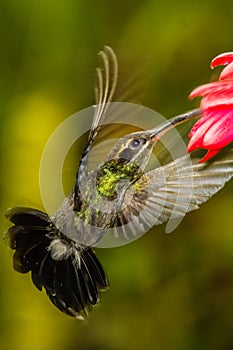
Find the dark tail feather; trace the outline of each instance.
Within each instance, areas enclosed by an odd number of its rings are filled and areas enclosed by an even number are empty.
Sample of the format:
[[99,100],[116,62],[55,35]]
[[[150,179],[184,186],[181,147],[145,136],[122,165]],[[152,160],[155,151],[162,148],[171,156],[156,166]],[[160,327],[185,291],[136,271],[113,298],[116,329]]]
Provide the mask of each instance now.
[[72,241],[60,233],[51,221],[48,215],[38,210],[27,208],[12,208],[6,213],[6,217],[14,224],[7,232],[9,245],[15,252],[13,258],[13,265],[15,270],[21,273],[26,273],[30,271],[33,283],[40,291],[44,287],[52,303],[63,312],[73,317],[82,318],[87,315],[94,305],[98,303],[99,299],[99,290],[105,290],[108,286],[107,278],[104,271],[100,263],[91,248],[82,248]]

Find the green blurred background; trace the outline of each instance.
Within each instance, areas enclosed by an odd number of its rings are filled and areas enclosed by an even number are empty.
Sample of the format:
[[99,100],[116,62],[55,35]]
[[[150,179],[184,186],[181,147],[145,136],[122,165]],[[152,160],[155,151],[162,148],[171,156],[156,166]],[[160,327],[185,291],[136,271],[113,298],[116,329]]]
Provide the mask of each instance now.
[[[137,91],[144,90],[139,101],[169,117],[197,106],[197,102],[189,101],[187,96],[193,88],[214,78],[216,74],[210,71],[209,62],[216,54],[233,50],[233,1],[164,1],[146,0],[142,1],[86,0],[46,1],[10,0],[0,2],[0,100],[1,164],[1,231],[6,230],[9,224],[2,216],[6,208],[18,205],[26,205],[43,209],[40,195],[38,177],[40,158],[47,139],[58,124],[73,113],[93,103],[94,68],[97,64],[96,53],[106,44],[112,46],[117,53],[120,63],[120,84],[125,85],[131,78],[136,81]],[[0,349],[37,350],[110,350],[141,349],[176,350],[233,349],[233,181],[222,190],[198,211],[189,214],[172,234],[166,235],[163,226],[156,228],[134,243],[117,249],[98,249],[97,254],[105,267],[111,282],[111,288],[101,296],[102,303],[93,310],[87,322],[76,321],[62,314],[33,286],[29,275],[20,275],[13,271],[11,264],[12,251],[1,241],[0,286]],[[142,66],[141,78],[136,79]]]

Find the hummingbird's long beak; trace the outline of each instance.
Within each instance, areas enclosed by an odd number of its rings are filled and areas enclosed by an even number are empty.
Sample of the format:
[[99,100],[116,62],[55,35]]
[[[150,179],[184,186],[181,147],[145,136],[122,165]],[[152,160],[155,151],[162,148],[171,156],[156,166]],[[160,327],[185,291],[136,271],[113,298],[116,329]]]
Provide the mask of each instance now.
[[196,117],[201,116],[202,112],[201,109],[195,109],[181,115],[176,116],[168,120],[159,126],[155,128],[148,131],[152,140],[155,142],[159,140],[165,133],[174,127],[188,120]]

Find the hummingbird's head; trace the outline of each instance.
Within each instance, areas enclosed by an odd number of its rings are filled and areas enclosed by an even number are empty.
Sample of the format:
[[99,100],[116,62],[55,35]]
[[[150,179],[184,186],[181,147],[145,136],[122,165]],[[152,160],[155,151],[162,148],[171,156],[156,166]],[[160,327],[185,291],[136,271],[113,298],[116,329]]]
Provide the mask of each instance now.
[[143,166],[149,159],[151,152],[153,148],[153,142],[145,130],[141,132],[136,132],[125,136],[120,139],[113,148],[108,156],[108,159],[113,158],[122,160],[126,165],[133,164],[144,168]]
[[121,159],[126,164],[133,164],[138,166],[143,171],[149,160],[152,151],[158,140],[171,129],[180,124],[200,114],[200,111],[195,110],[179,116],[177,116],[166,121],[153,129],[131,133],[121,138],[115,145],[109,154],[106,160],[115,159]]
[[191,112],[168,120],[154,129],[132,133],[125,136],[118,140],[118,141],[105,159],[104,162],[99,165],[97,169],[97,190],[106,197],[111,198],[116,198],[117,189],[127,188],[129,184],[134,182],[143,175],[146,166],[150,158],[152,151],[158,140],[168,131],[177,125],[193,117],[195,117],[201,112],[196,110],[195,112]]
[[153,144],[150,138],[145,132],[138,132],[136,133],[129,134],[118,140],[118,141],[105,159],[95,170],[96,175],[95,184],[97,191],[101,196],[109,200],[114,200],[118,198],[118,194],[123,194],[125,189],[143,175],[143,171],[149,159],[153,146]]

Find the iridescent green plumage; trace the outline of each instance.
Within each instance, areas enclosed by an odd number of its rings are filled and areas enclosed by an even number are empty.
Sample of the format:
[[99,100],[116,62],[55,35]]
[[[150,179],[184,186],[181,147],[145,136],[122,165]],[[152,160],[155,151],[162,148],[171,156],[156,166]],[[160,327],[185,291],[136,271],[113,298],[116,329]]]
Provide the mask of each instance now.
[[96,188],[98,193],[102,196],[109,200],[113,200],[117,198],[117,192],[121,191],[120,186],[122,180],[127,180],[132,182],[140,175],[137,175],[139,168],[139,166],[133,163],[128,164],[127,160],[121,159],[113,159],[107,162],[102,165],[97,174],[96,183]]

